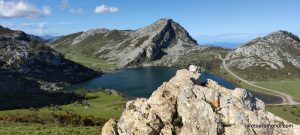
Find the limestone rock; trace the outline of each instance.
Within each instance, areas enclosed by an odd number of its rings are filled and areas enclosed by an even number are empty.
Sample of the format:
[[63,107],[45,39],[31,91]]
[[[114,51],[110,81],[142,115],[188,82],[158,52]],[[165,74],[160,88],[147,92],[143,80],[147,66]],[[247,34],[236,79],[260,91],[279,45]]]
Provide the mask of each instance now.
[[[227,64],[232,70],[241,71],[247,71],[239,73],[242,75],[249,75],[253,78],[259,78],[268,76],[271,78],[281,78],[289,76],[290,77],[299,77],[300,73],[300,58],[299,54],[300,50],[300,39],[295,35],[289,32],[285,31],[277,31],[265,36],[257,38],[243,45],[232,51],[227,54],[226,59]],[[265,74],[259,74],[263,72]]]
[[103,126],[102,131],[102,135],[118,135],[117,130],[117,122],[113,119],[111,119]]
[[[178,70],[175,76],[168,82],[163,83],[151,96],[149,99],[139,98],[128,102],[124,111],[117,125],[117,133],[121,135],[171,135],[175,133],[182,135],[200,135],[204,134],[217,135],[243,135],[266,134],[296,135],[297,128],[258,128],[254,126],[279,125],[290,125],[297,127],[299,127],[274,115],[264,110],[264,103],[245,90],[246,89],[237,88],[233,90],[227,89],[219,85],[214,80],[209,80],[207,86],[200,86],[194,80],[198,80],[200,75],[197,71],[197,67],[191,66],[190,70]],[[108,131],[107,127],[114,127],[112,126],[106,126],[103,130]],[[109,121],[107,125],[111,125]],[[112,129],[111,131],[116,131]]]
[[1,73],[0,78],[0,90],[7,92],[23,91],[36,92],[42,92],[46,91],[50,92],[57,91],[61,90],[65,84],[72,84],[81,82],[95,77],[101,74],[72,61],[66,59],[59,53],[55,51],[49,47],[43,44],[43,41],[37,37],[32,35],[27,34],[21,31],[12,30],[7,28],[0,28],[0,69]]
[[189,71],[194,72],[200,72],[200,68],[194,65],[190,65],[189,67]]
[[[76,34],[71,34],[63,37],[55,42],[49,43],[49,46],[51,46],[58,51],[64,54],[76,48],[75,52],[81,52],[77,55],[81,55],[86,53],[86,42],[89,42],[89,44],[93,44],[94,48],[89,50],[90,56],[104,59],[120,68],[136,66],[161,59],[162,57],[183,55],[182,52],[188,52],[185,50],[194,50],[192,49],[202,50],[208,47],[198,46],[197,41],[191,37],[187,31],[181,26],[177,23],[171,19],[161,19],[148,26],[134,30],[120,30],[98,29],[94,29],[84,32]],[[60,50],[62,47],[69,51]],[[78,46],[75,48],[71,47],[73,46]]]

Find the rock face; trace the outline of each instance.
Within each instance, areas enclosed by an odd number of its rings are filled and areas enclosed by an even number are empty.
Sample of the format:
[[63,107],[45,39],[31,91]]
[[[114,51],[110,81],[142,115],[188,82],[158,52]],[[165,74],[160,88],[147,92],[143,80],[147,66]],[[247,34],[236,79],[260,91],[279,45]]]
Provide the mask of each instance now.
[[62,87],[63,83],[77,83],[86,80],[90,79],[98,75],[98,73],[83,66],[75,63],[66,59],[58,53],[50,48],[44,45],[36,36],[28,35],[21,31],[17,31],[11,30],[7,28],[1,28],[0,32],[0,88],[1,92],[6,91],[31,91],[40,90],[54,91]]
[[54,49],[62,53],[68,53],[72,52],[78,55],[82,55],[91,54],[87,57],[95,57],[103,59],[108,62],[116,64],[119,68],[142,64],[148,62],[152,61],[157,60],[165,56],[174,56],[180,54],[187,49],[203,49],[204,47],[197,46],[197,43],[182,26],[170,19],[161,19],[146,27],[135,30],[118,30],[100,29],[96,29],[90,30],[86,32],[70,35],[63,37],[56,42],[49,43]]
[[102,130],[102,135],[112,135],[116,134],[123,135],[170,135],[174,134],[187,135],[200,135],[204,134],[217,135],[240,135],[269,134],[296,135],[293,128],[266,128],[246,127],[251,124],[262,125],[274,124],[277,125],[292,125],[292,124],[264,110],[264,103],[260,100],[254,97],[244,89],[237,88],[233,90],[227,89],[219,85],[214,80],[208,80],[207,86],[201,86],[197,83],[199,79],[200,75],[196,69],[192,65],[191,71],[183,69],[184,70],[178,70],[175,77],[174,77],[168,82],[163,83],[152,95],[149,99],[141,98],[127,102],[126,107],[121,117],[118,121],[112,120],[106,123]]
[[[266,76],[276,77],[293,76],[300,76],[300,42],[299,38],[295,35],[286,31],[278,31],[270,34],[264,37],[255,39],[242,46],[231,52],[226,56],[226,61],[228,66],[239,71],[239,70],[248,71],[252,74]],[[261,73],[267,73],[265,74],[259,74]]]

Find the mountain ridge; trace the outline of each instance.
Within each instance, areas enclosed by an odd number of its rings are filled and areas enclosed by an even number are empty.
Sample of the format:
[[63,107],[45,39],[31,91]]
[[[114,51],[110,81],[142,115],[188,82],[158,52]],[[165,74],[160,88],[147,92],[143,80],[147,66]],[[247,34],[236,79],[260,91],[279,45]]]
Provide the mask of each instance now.
[[[174,56],[186,50],[186,48],[203,49],[203,47],[198,46],[197,41],[191,37],[187,31],[181,26],[177,23],[170,19],[161,19],[148,26],[134,30],[111,30],[103,28],[99,29],[94,29],[72,36],[71,35],[60,38],[62,39],[57,39],[62,42],[53,42],[50,46],[63,54],[70,55],[75,55],[81,57],[85,57],[97,59],[102,59],[109,63],[116,64],[117,68],[121,68],[139,65],[160,59],[165,56],[173,55]],[[68,43],[63,42],[64,40],[68,40]]]
[[0,78],[1,80],[0,85],[1,91],[25,91],[36,92],[41,90],[52,91],[56,91],[60,89],[67,83],[77,83],[86,80],[88,80],[100,74],[83,66],[75,63],[71,61],[65,59],[58,53],[44,44],[40,39],[35,36],[29,35],[24,32],[11,30],[7,28],[3,28],[5,29],[0,29],[0,71],[1,75]]
[[228,53],[226,57],[226,62],[228,65],[230,67],[241,74],[246,74],[255,73],[254,76],[250,77],[249,80],[266,76],[271,78],[290,77],[295,77],[299,76],[300,66],[300,42],[299,37],[289,32],[280,30],[280,31],[273,32],[263,37],[257,38],[251,41]]

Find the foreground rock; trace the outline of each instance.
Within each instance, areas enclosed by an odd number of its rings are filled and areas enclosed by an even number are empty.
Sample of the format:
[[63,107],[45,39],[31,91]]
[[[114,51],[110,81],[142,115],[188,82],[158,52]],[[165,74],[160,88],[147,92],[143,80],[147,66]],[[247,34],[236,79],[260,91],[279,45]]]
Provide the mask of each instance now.
[[[293,124],[286,121],[265,110],[264,102],[254,97],[244,89],[237,88],[233,90],[229,90],[219,85],[214,80],[209,80],[205,87],[197,84],[200,75],[195,67],[190,67],[191,71],[183,69],[184,70],[178,70],[176,76],[174,77],[168,82],[163,83],[152,95],[149,99],[141,98],[127,102],[126,107],[121,117],[118,121],[112,119],[106,123],[102,130],[102,135],[113,135],[117,134],[122,135],[169,135],[173,134],[188,135],[199,135],[206,134],[215,135],[219,134],[236,135],[269,134],[296,135],[295,129],[291,127],[289,128],[280,128],[252,127],[255,126],[266,126],[270,125],[287,126],[293,126]],[[249,127],[248,125],[254,125]]]

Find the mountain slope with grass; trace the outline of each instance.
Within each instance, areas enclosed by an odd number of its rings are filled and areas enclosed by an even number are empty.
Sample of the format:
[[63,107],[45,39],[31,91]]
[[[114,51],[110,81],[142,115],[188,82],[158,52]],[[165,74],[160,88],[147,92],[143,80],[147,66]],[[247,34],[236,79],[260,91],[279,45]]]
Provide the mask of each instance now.
[[253,40],[230,52],[226,57],[226,62],[229,67],[234,71],[244,78],[248,80],[259,80],[263,79],[264,80],[280,78],[292,78],[300,76],[300,42],[299,37],[289,32],[285,31],[278,31],[270,34],[264,37],[260,37]]
[[161,19],[146,27],[135,30],[119,30],[99,29],[95,29],[85,32],[81,32],[68,35],[50,43],[51,47],[65,55],[65,57],[83,64],[96,69],[100,69],[104,70],[116,68],[120,68],[144,65],[144,64],[159,60],[165,57],[172,56],[172,58],[176,58],[194,50],[203,50],[208,47],[198,46],[197,43],[182,26],[170,19]]
[[41,40],[35,36],[29,35],[21,31],[17,31],[6,28],[0,27],[0,84],[0,88],[1,92],[16,91],[40,91],[38,90],[56,91],[64,85],[70,83],[70,84],[75,83],[81,82],[92,78],[98,75],[99,73],[66,59],[61,55],[49,47],[45,46]]

